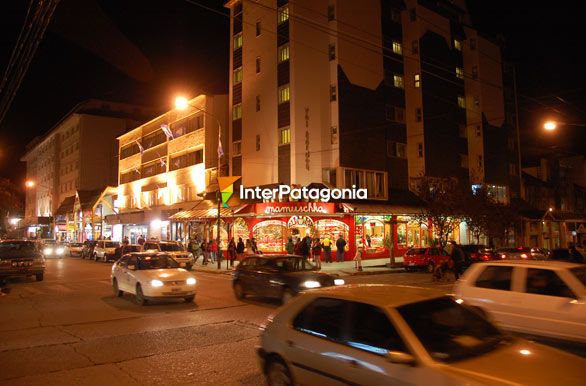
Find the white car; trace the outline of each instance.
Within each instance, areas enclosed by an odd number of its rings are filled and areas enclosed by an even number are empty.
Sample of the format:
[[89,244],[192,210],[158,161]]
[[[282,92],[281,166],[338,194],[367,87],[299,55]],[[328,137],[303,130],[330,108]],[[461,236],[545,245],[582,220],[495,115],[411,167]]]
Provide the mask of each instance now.
[[143,305],[152,299],[182,298],[187,302],[192,302],[195,297],[196,278],[190,273],[184,269],[179,267],[178,263],[166,254],[144,252],[127,254],[118,260],[112,267],[111,279],[114,295],[120,297],[126,292],[135,295],[138,304]]
[[489,312],[493,319],[505,329],[526,334],[576,342],[586,343],[586,265],[555,261],[494,261],[472,265],[454,287],[455,294],[467,304]]
[[350,285],[314,290],[296,297],[268,320],[260,339],[260,346],[257,350],[268,385],[374,385],[529,385],[536,386],[567,385],[583,385],[586,374],[586,360],[558,350],[504,334],[472,308],[461,305],[452,298],[438,291],[414,287],[382,285]]
[[179,263],[181,268],[186,268],[187,270],[191,270],[194,264],[195,260],[192,253],[186,251],[182,244],[178,242],[172,241],[146,241],[142,248],[146,251],[158,251],[166,253]]
[[108,260],[112,260],[116,258],[116,248],[120,247],[120,243],[116,241],[106,240],[98,240],[94,248],[93,257],[95,261],[100,261],[107,262]]
[[82,251],[83,247],[83,243],[70,243],[68,246],[69,257],[70,256],[81,256]]

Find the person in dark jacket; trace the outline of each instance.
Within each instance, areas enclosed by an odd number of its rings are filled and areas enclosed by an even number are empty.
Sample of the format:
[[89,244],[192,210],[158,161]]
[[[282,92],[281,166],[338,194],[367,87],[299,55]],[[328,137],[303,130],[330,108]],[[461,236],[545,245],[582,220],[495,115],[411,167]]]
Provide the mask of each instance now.
[[233,267],[234,261],[236,258],[236,250],[237,248],[236,243],[234,237],[232,237],[229,242],[228,247],[228,257],[230,261],[230,266]]
[[289,236],[288,241],[285,246],[287,253],[291,255],[295,253],[293,241],[292,237],[290,237]]
[[243,241],[241,237],[239,237],[238,242],[236,247],[237,257],[239,261],[241,261],[245,250],[245,246]]
[[[308,258],[310,254],[311,243],[311,239],[309,236],[305,236],[300,242],[301,243],[300,250],[301,256],[305,257],[303,258]],[[305,239],[309,239],[309,243],[307,240]]]
[[337,247],[336,256],[337,262],[343,262],[345,257],[345,248],[347,243],[346,242],[342,234],[340,233],[338,240],[336,242],[336,249]]
[[451,241],[453,247],[450,256],[452,263],[455,279],[458,280],[460,275],[462,274],[464,262],[465,262],[465,254],[461,247],[454,241]]

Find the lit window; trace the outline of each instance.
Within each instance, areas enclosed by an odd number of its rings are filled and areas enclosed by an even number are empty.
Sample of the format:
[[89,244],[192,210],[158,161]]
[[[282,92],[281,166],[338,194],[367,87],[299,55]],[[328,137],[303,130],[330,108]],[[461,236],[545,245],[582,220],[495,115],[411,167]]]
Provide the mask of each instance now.
[[242,47],[243,41],[242,37],[242,33],[239,33],[235,35],[233,39],[233,49],[236,50]]
[[465,98],[462,96],[458,96],[457,102],[459,107],[463,109],[467,108],[466,107]]
[[421,86],[421,79],[420,74],[415,74],[414,77],[414,84],[416,88],[422,87]]
[[239,67],[233,71],[233,84],[238,84],[242,82],[242,67]]
[[289,85],[287,85],[279,88],[278,93],[278,102],[279,104],[287,102],[290,100],[290,92]]
[[462,44],[460,40],[454,39],[454,48],[459,51],[463,50],[462,49]]
[[291,132],[290,127],[284,127],[279,129],[280,131],[279,144],[283,145],[285,144],[289,144],[291,141]]
[[236,156],[241,155],[241,141],[236,141],[238,142],[233,142],[233,155]]
[[461,79],[464,79],[464,73],[463,68],[459,67],[456,67],[456,76]]
[[288,5],[287,5],[280,7],[278,10],[278,24],[281,24],[285,22],[289,19],[289,12]]
[[235,120],[241,119],[242,117],[242,106],[240,103],[233,106],[233,115],[232,119]]
[[394,86],[398,88],[404,88],[404,83],[403,76],[399,75],[394,75],[393,78]]
[[402,47],[401,43],[397,42],[398,41],[393,41],[392,46],[393,51],[395,54],[402,55]]
[[335,85],[330,85],[330,101],[335,101],[337,100],[337,96],[336,87]]
[[281,63],[286,61],[289,60],[289,46],[287,43],[286,45],[280,46],[278,49],[278,62]]

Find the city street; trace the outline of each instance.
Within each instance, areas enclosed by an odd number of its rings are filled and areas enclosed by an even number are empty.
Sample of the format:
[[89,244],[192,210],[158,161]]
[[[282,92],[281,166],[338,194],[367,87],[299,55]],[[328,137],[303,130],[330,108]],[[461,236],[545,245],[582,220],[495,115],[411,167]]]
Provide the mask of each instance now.
[[[259,327],[270,313],[278,307],[278,303],[260,300],[237,301],[232,294],[229,274],[195,272],[198,279],[198,292],[194,303],[186,304],[182,301],[152,303],[144,307],[136,305],[132,296],[113,297],[109,279],[110,265],[76,258],[66,258],[61,260],[48,260],[45,281],[37,282],[32,279],[16,279],[8,282],[0,299],[0,385],[67,385],[72,384],[95,385],[178,385],[182,384],[215,385],[264,385],[254,351]],[[428,273],[393,273],[389,274],[350,276],[345,277],[347,283],[387,283],[433,287],[449,292],[452,283],[432,283]]]

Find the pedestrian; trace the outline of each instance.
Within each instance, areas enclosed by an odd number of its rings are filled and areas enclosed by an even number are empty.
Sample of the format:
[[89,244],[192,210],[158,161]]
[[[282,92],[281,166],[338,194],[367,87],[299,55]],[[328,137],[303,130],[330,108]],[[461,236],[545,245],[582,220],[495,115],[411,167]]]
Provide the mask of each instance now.
[[455,280],[458,280],[461,273],[462,273],[465,256],[464,252],[460,246],[454,241],[451,241],[452,245],[452,249],[450,257],[451,262],[453,270],[455,276]]
[[285,246],[285,248],[286,252],[290,255],[293,255],[294,253],[294,246],[292,237],[289,237],[287,242]]
[[249,255],[253,255],[254,253],[254,252],[251,240],[249,239],[247,239],[246,242],[246,254]]
[[259,252],[256,240],[254,237],[251,240],[251,244],[252,250],[254,254],[259,254]]
[[370,235],[366,235],[366,242],[368,247],[371,247],[371,239]]
[[202,265],[207,265],[208,263],[209,257],[208,244],[205,239],[202,242],[200,247],[202,251],[203,255],[203,261]]
[[209,243],[210,247],[209,246],[210,253],[210,257],[213,263],[214,262],[215,262],[220,258],[217,256],[218,252],[218,244],[216,240],[215,239],[211,239],[213,240]]
[[245,247],[245,246],[241,237],[239,237],[238,242],[236,248],[237,255],[238,261],[241,261],[244,253]]
[[236,250],[237,248],[236,243],[234,237],[232,237],[229,242],[228,247],[228,255],[230,262],[230,266],[233,267],[234,263],[235,258],[236,260],[236,255],[237,251]]
[[302,243],[300,239],[297,239],[294,245],[294,254],[300,256],[302,255],[302,253],[301,249]]
[[336,242],[336,247],[337,249],[336,254],[337,262],[343,262],[345,258],[345,248],[347,244],[342,234],[340,233],[338,238]]
[[137,240],[137,244],[141,245],[142,246],[143,246],[146,240],[145,239],[142,234],[140,234]]
[[313,257],[313,261],[315,265],[318,269],[321,269],[321,255],[322,245],[320,241],[319,237],[317,237],[313,239],[311,251]]
[[354,256],[355,268],[356,270],[361,271],[363,270],[361,262],[364,249],[364,245],[362,241],[358,241],[357,246],[355,257]]
[[126,235],[123,239],[123,245],[128,245],[130,244],[129,239]]
[[310,255],[311,245],[311,244],[306,241],[306,238],[309,236],[307,236],[300,240],[300,250],[301,256],[302,256],[306,259],[308,259]]
[[322,243],[324,254],[324,259],[325,263],[330,263],[332,262],[331,251],[331,241],[329,237],[329,235],[326,235],[323,240]]

